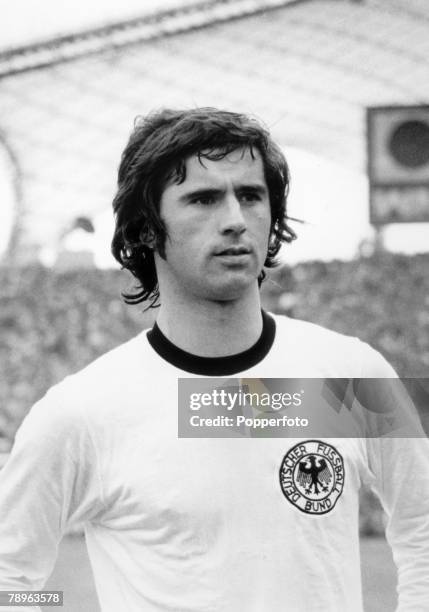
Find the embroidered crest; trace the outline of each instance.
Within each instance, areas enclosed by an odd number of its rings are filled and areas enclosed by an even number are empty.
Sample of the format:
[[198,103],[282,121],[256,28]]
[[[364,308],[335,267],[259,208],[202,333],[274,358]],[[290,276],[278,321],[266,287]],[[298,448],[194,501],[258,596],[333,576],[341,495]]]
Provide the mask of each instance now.
[[325,514],[333,509],[343,490],[345,474],[343,458],[337,450],[330,444],[317,440],[308,440],[300,442],[291,448],[284,457],[280,469],[280,482],[283,493],[288,500],[301,511],[311,514]]

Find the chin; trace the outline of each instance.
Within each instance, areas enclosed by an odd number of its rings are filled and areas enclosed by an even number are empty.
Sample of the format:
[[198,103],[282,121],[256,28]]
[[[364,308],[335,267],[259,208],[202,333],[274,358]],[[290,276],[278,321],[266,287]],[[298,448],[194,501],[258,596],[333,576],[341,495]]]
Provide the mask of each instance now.
[[212,288],[207,293],[207,298],[216,301],[234,301],[240,299],[253,290],[254,286],[257,285],[257,278],[236,278],[238,277],[225,280],[217,286]]

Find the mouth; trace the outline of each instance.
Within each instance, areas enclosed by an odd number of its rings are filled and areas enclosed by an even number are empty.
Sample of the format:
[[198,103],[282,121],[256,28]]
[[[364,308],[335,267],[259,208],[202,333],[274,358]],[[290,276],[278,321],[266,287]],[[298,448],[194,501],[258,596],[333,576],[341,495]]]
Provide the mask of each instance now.
[[233,256],[231,257],[238,256],[236,257],[250,254],[251,250],[249,248],[242,246],[233,246],[217,252],[214,254],[217,256]]

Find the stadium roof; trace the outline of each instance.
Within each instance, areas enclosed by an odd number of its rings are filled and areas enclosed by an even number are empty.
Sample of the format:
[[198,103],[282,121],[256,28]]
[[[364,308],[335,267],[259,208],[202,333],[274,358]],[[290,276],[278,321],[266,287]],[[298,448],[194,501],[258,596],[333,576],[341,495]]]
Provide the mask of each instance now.
[[356,169],[365,169],[365,107],[374,105],[426,103],[429,99],[428,57],[429,51],[429,3],[425,0],[205,0],[134,19],[0,53],[0,136],[9,151],[16,178],[16,221],[11,241],[11,254],[22,259],[43,240],[54,242],[72,218],[81,215],[94,216],[110,206],[119,157],[135,116],[160,106],[217,106],[249,112],[264,120],[280,144],[298,147]]

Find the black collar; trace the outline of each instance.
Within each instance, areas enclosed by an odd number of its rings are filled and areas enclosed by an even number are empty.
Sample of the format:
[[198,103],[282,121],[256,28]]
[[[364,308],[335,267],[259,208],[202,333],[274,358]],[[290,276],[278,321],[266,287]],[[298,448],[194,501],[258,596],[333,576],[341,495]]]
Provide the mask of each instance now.
[[267,355],[271,348],[275,337],[276,327],[274,319],[262,310],[263,326],[261,336],[255,344],[244,352],[224,357],[204,357],[189,353],[181,349],[168,340],[155,323],[152,329],[148,331],[147,336],[149,342],[153,349],[165,360],[180,369],[190,373],[208,376],[223,376],[230,375],[247,370],[261,361]]

